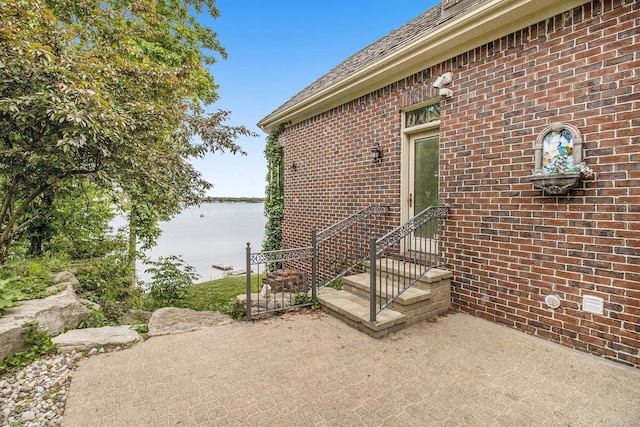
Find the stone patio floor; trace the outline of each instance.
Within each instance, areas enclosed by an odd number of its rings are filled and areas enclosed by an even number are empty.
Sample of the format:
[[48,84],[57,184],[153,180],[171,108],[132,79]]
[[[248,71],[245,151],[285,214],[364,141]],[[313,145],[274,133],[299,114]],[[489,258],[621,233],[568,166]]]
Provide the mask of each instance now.
[[320,312],[303,314],[294,313],[250,324],[239,322],[176,335],[154,337],[127,350],[102,354],[83,360],[74,374],[63,420],[64,427],[87,426],[419,426],[640,426],[640,370],[612,362],[461,313],[451,314],[434,322],[419,323],[391,336],[378,340],[369,337]]

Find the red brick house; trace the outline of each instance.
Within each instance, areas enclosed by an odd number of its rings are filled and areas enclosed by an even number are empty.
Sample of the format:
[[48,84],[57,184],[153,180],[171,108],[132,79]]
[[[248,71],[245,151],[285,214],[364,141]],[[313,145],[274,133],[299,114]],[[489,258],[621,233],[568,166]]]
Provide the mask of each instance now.
[[[451,271],[451,304],[458,310],[626,364],[640,366],[640,6],[637,0],[446,0],[343,62],[258,123],[267,133],[280,129],[279,139],[285,154],[285,209],[283,227],[283,243],[290,248],[307,245],[311,226],[325,227],[359,209],[374,204],[390,206],[385,220],[392,227],[412,217],[419,207],[432,204],[450,207],[444,237],[446,268]],[[581,161],[593,174],[568,183],[553,181],[555,162],[568,160],[576,172]]]

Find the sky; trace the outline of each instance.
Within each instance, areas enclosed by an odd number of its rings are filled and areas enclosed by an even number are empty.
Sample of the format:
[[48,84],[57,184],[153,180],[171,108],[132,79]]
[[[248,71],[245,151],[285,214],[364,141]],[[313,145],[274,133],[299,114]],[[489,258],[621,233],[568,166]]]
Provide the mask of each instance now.
[[437,0],[400,1],[378,0],[332,0],[314,1],[292,0],[217,0],[216,5],[221,14],[219,18],[201,17],[201,22],[210,27],[218,34],[218,40],[228,53],[228,59],[221,59],[210,68],[218,86],[219,100],[208,108],[231,111],[231,119],[225,123],[231,125],[243,125],[260,135],[255,138],[244,137],[237,140],[247,155],[216,154],[194,161],[194,165],[214,187],[207,194],[211,196],[264,197],[265,181],[267,170],[263,152],[266,134],[257,127],[256,123],[347,58],[437,4]]

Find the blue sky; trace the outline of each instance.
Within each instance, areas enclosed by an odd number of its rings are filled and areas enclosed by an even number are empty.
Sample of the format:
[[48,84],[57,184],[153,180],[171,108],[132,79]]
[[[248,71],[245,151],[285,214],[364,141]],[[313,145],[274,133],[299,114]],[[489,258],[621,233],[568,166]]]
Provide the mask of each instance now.
[[237,140],[248,155],[215,154],[193,163],[214,186],[208,193],[213,196],[264,196],[266,168],[263,152],[266,135],[255,124],[300,91],[348,57],[424,12],[439,2],[435,0],[412,1],[364,0],[327,0],[310,2],[298,0],[217,0],[216,4],[221,14],[217,20],[203,18],[203,22],[217,32],[219,41],[227,50],[228,58],[213,65],[211,71],[218,85],[220,98],[211,108],[232,111],[231,118],[226,124],[244,125],[261,135],[256,138],[244,138]]

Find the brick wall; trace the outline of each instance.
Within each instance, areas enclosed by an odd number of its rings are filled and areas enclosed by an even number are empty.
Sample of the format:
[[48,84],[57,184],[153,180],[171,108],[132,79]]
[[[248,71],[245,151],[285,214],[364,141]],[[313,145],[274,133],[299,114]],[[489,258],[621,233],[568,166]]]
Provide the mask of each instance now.
[[[370,204],[389,204],[388,227],[399,223],[400,179],[401,108],[434,97],[433,78],[445,71],[453,71],[453,98],[442,102],[440,203],[452,207],[446,235],[447,254],[452,272],[452,301],[458,309],[535,335],[640,367],[640,48],[640,2],[630,0],[608,1],[598,0],[483,46],[285,130],[280,139],[284,145],[286,162],[284,239],[287,247],[307,245],[311,226],[323,228]],[[553,121],[576,125],[584,139],[583,157],[596,176],[566,197],[544,197],[527,179],[534,168],[534,143],[538,134]],[[582,296],[595,295],[606,300],[603,316],[581,312]],[[384,148],[383,162],[373,165],[369,152],[376,141]],[[553,311],[543,301],[548,294],[560,295],[563,305]]]
[[[398,110],[398,94],[392,95],[389,90],[383,90],[347,104],[305,122],[288,128],[280,138],[285,150],[285,209],[283,227],[283,238],[287,248],[309,245],[310,231],[313,225],[321,230],[370,205],[386,205],[391,207],[387,223],[396,225],[399,214],[400,177],[400,114]],[[371,159],[371,151],[375,142],[380,143],[384,152],[382,162],[374,164]]]

